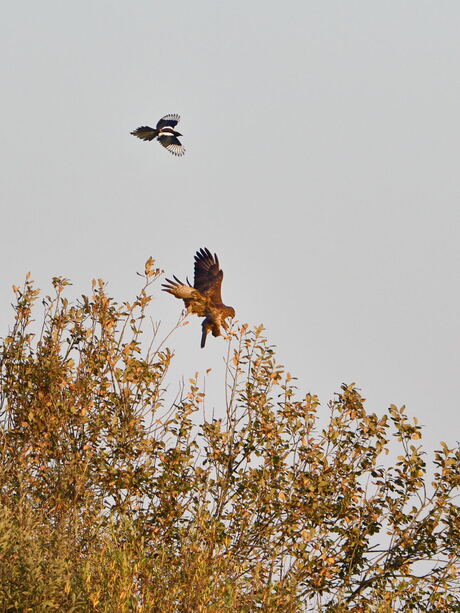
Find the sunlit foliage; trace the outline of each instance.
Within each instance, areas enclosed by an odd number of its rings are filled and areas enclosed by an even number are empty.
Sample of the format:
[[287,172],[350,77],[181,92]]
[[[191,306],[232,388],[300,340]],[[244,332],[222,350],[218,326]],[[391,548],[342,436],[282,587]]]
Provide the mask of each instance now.
[[94,281],[91,294],[71,303],[64,297],[68,280],[53,278],[54,296],[43,298],[44,316],[40,315],[39,292],[29,278],[22,288],[15,287],[15,322],[0,345],[0,611],[70,611],[181,613],[209,612],[394,611],[402,610],[453,611],[460,606],[459,580],[460,514],[456,499],[460,483],[460,450],[442,443],[429,465],[421,447],[421,426],[394,405],[382,417],[368,412],[356,386],[345,384],[327,408],[313,395],[300,393],[296,381],[279,363],[261,328],[235,327],[227,340],[226,403],[215,410],[215,418],[203,418],[203,390],[195,374],[173,404],[165,395],[166,379],[173,353],[158,341],[149,321],[150,289],[161,273],[150,259],[146,264],[143,287],[133,302],[115,303],[101,281]]

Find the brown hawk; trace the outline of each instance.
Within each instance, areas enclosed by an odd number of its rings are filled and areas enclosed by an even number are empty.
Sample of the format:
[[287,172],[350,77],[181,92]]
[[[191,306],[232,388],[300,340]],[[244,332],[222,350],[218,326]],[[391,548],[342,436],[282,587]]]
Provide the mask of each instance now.
[[163,290],[184,301],[187,311],[205,318],[202,323],[201,348],[205,346],[206,338],[209,331],[216,337],[221,335],[221,325],[225,330],[229,329],[226,319],[235,317],[235,309],[222,303],[221,286],[223,278],[223,272],[220,268],[219,262],[216,254],[212,255],[206,247],[196,251],[194,267],[194,286],[190,285],[189,281],[185,284],[173,275],[174,280],[166,279],[167,283],[162,284]]

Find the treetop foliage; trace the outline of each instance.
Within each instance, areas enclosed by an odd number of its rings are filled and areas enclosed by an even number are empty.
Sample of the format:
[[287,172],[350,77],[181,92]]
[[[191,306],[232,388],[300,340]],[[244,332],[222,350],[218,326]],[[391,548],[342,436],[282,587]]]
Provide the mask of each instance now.
[[382,417],[368,411],[357,387],[345,384],[328,406],[326,425],[320,423],[319,412],[325,413],[316,395],[300,393],[297,380],[279,364],[262,328],[235,325],[228,335],[225,383],[226,401],[214,419],[203,416],[204,393],[197,373],[169,406],[165,392],[168,372],[174,354],[158,337],[158,328],[146,326],[152,286],[162,273],[150,258],[145,266],[143,286],[133,301],[118,303],[108,296],[103,281],[93,281],[91,294],[73,302],[65,298],[66,278],[53,278],[54,295],[44,297],[41,328],[35,322],[39,292],[29,277],[15,292],[15,322],[0,344],[0,601],[2,611],[195,612],[237,611],[246,612],[460,610],[460,515],[457,500],[460,483],[460,449],[441,443],[428,467],[421,443],[421,427],[407,416],[403,407],[391,406]]

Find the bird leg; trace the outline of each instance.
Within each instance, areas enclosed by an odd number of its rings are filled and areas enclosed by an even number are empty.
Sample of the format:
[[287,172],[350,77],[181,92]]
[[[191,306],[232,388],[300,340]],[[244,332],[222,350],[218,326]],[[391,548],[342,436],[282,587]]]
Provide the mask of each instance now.
[[210,326],[210,325],[207,319],[207,318],[203,320],[202,325],[202,327],[201,348],[204,348],[205,346],[207,334],[211,326]]

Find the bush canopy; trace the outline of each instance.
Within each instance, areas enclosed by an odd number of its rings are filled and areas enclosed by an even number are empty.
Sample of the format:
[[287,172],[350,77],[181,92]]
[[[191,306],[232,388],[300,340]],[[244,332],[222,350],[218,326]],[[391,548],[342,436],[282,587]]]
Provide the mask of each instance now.
[[118,303],[107,295],[104,282],[94,280],[90,294],[72,302],[65,298],[67,279],[53,278],[54,294],[43,299],[44,315],[37,324],[39,292],[29,277],[22,288],[15,287],[15,322],[0,344],[0,611],[68,611],[183,613],[239,612],[460,611],[459,555],[460,551],[460,513],[456,501],[460,483],[460,449],[441,443],[427,467],[417,420],[406,417],[404,407],[391,406],[382,417],[368,411],[355,384],[344,385],[327,407],[320,406],[317,396],[300,393],[297,381],[279,364],[262,328],[235,324],[226,339],[225,406],[208,399],[216,408],[214,418],[203,413],[204,391],[196,373],[172,403],[166,399],[167,374],[174,353],[157,339],[157,328],[149,329],[148,309],[154,284],[161,274],[151,258],[146,262],[143,285],[134,301]]

